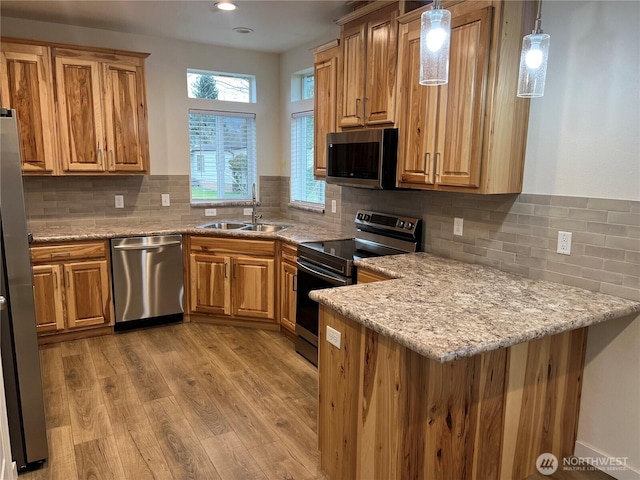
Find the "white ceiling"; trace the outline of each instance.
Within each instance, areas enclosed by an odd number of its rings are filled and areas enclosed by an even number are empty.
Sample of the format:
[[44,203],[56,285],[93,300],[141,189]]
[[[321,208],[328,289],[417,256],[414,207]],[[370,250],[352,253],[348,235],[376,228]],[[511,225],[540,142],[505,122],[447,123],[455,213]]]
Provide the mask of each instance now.
[[[96,28],[131,33],[136,33],[267,52],[283,52],[306,42],[334,35],[338,31],[333,21],[349,11],[344,0],[235,0],[238,10],[231,12],[223,12],[213,8],[214,2],[188,0],[174,1],[115,1],[94,0],[90,1],[64,0],[43,1],[1,0],[0,5],[0,15],[5,16]],[[248,27],[255,31],[251,34],[242,34],[231,31],[235,27]]]

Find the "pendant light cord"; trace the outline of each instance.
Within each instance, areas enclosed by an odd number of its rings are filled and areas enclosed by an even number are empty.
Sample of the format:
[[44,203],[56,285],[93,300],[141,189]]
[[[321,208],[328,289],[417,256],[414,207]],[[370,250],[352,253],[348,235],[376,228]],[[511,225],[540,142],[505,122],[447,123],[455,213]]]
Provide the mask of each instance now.
[[[536,18],[534,26],[533,34],[539,34],[543,33],[543,31],[541,27],[541,12],[542,0],[539,0],[538,2]],[[435,1],[439,3],[439,0],[435,0]]]

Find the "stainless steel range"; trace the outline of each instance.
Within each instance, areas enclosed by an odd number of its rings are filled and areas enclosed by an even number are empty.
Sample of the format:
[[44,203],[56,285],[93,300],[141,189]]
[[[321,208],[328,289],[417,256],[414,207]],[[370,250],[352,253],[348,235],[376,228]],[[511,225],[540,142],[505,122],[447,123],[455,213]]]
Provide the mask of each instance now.
[[422,221],[416,218],[359,210],[356,215],[355,222],[357,233],[354,239],[301,243],[298,248],[297,305],[296,324],[296,351],[317,366],[318,328],[318,304],[309,298],[309,292],[313,290],[348,285],[356,282],[356,268],[353,264],[354,259],[415,252],[420,250],[422,234]]

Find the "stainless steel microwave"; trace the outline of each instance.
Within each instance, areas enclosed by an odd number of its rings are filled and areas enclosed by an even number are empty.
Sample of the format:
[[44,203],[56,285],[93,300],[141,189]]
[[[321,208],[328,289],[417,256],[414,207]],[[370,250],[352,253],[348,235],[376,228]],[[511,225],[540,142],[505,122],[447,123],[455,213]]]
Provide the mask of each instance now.
[[393,128],[386,128],[382,129],[370,129],[327,134],[327,171],[326,182],[340,185],[376,189],[391,189],[396,187],[396,177],[398,130]]

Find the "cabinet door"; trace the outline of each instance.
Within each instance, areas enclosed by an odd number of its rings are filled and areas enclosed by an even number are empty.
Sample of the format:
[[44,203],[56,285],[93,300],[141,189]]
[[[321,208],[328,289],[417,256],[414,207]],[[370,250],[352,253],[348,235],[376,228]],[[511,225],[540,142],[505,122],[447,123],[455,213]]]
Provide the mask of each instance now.
[[56,71],[56,81],[62,161],[64,170],[68,172],[96,172],[105,171],[105,139],[103,127],[99,63],[95,61],[62,57],[58,55],[55,59]]
[[339,92],[339,126],[346,127],[364,125],[363,108],[365,72],[366,23],[352,28],[344,30],[341,37],[342,41],[342,52],[340,60],[340,74],[341,88]]
[[233,309],[234,315],[259,319],[275,320],[275,290],[274,259],[238,257],[233,259]]
[[68,329],[110,324],[110,316],[111,288],[106,260],[65,263],[63,267],[65,275],[67,323]]
[[400,66],[398,104],[400,114],[399,119],[398,170],[398,179],[401,184],[424,185],[432,185],[434,181],[434,164],[435,156],[438,110],[437,106],[440,87],[428,87],[419,84],[420,66],[420,21],[418,20],[408,25],[403,26],[400,41]]
[[439,140],[436,181],[444,185],[478,187],[480,180],[486,95],[492,20],[492,6],[452,19],[451,48],[449,82],[446,87],[441,87],[441,94],[439,106]]
[[146,168],[148,152],[147,136],[147,125],[143,68],[133,65],[103,64],[103,80],[105,87],[105,97],[104,102],[105,114],[106,154],[110,171],[143,172]]
[[1,102],[3,107],[17,110],[16,111],[23,171],[27,173],[53,173],[57,163],[57,151],[56,128],[54,117],[53,90],[53,79],[51,68],[50,51],[48,47],[6,43],[2,43],[0,56],[1,68]]
[[41,265],[33,267],[33,275],[34,295],[36,324],[38,333],[51,332],[65,329],[62,289],[63,275],[61,265]]
[[292,332],[295,332],[296,316],[297,267],[293,265],[282,261],[280,271],[280,301],[281,323],[282,327],[286,328]]
[[230,257],[210,255],[190,254],[190,303],[189,307],[191,313],[202,313],[222,315],[231,315],[231,300]]
[[314,98],[314,134],[315,138],[314,157],[314,175],[317,177],[326,177],[327,157],[327,145],[326,141],[328,133],[336,131],[336,107],[337,103],[336,94],[336,83],[338,46],[318,55],[318,59],[321,55],[325,60],[316,62],[314,68],[315,87]]
[[366,63],[366,76],[365,93],[363,104],[365,123],[369,125],[393,123],[395,116],[395,97],[397,62],[397,30],[396,13],[386,14],[384,19],[369,22],[367,28]]

